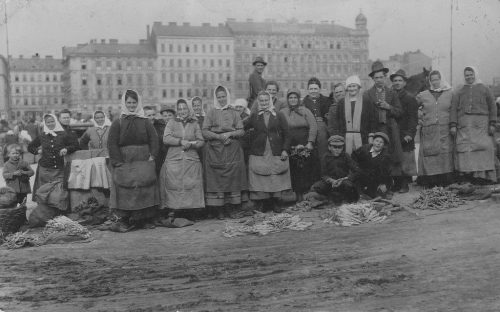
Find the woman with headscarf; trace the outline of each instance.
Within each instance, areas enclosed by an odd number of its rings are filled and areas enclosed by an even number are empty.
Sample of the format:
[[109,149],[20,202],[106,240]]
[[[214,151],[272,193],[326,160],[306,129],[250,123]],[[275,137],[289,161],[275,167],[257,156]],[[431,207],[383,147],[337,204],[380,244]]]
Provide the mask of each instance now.
[[495,142],[493,136],[496,129],[497,113],[497,109],[494,98],[490,89],[480,81],[478,72],[472,65],[464,68],[465,85],[458,89],[453,97],[450,114],[450,131],[456,138],[456,156],[455,169],[465,177],[473,182],[497,182],[497,174],[495,164],[496,160],[495,151]]
[[107,117],[103,111],[97,110],[99,111],[94,112],[92,121],[95,126],[88,128],[80,138],[80,145],[81,149],[87,149],[91,150],[102,149],[106,152],[101,156],[108,156],[107,147],[107,143],[109,132],[109,128],[111,125],[111,121]]
[[319,180],[319,174],[320,170],[317,152],[314,149],[313,145],[316,140],[318,130],[316,120],[314,116],[308,108],[300,104],[300,91],[296,89],[290,89],[287,94],[287,104],[289,105],[281,110],[287,121],[290,140],[290,166],[292,190],[296,193],[297,201],[303,201],[303,194],[309,190],[313,183]]
[[226,207],[225,213],[229,214],[232,207],[241,204],[242,191],[247,191],[247,178],[243,152],[238,138],[244,135],[243,125],[239,113],[230,106],[230,95],[227,89],[222,86],[217,86],[214,92],[214,107],[207,113],[202,130],[203,136],[207,142],[205,147],[203,156],[205,179],[205,194],[207,206],[214,207],[219,219],[224,219],[224,207]]
[[43,128],[42,133],[31,142],[28,146],[28,151],[35,155],[41,155],[37,168],[33,190],[34,197],[38,188],[47,183],[64,180],[64,156],[72,153],[78,149],[78,144],[65,131],[55,116],[51,114],[46,114],[43,118]]
[[191,99],[191,105],[194,112],[194,115],[198,121],[200,128],[200,130],[203,126],[204,119],[206,114],[203,108],[203,104],[202,99],[198,96],[196,96]]
[[264,91],[260,91],[257,96],[257,104],[258,108],[257,112],[251,114],[244,128],[254,130],[252,138],[250,142],[248,179],[249,183],[250,199],[256,201],[258,210],[262,210],[263,205],[265,200],[271,200],[270,205],[274,212],[280,212],[279,200],[282,198],[282,192],[291,189],[291,183],[288,159],[288,152],[290,145],[290,139],[288,135],[288,125],[285,116],[280,112],[275,111],[271,95]]
[[150,121],[145,117],[140,97],[136,91],[128,90],[122,95],[120,119],[114,120],[109,130],[108,143],[110,162],[113,168],[113,187],[111,188],[110,207],[121,218],[110,230],[121,232],[125,232],[136,226],[147,228],[154,228],[153,221],[157,216],[160,199],[154,161],[158,154],[159,148],[159,143],[156,131]]
[[430,89],[421,92],[415,97],[420,106],[420,144],[418,162],[418,169],[419,183],[429,187],[438,185],[443,186],[452,183],[454,166],[453,163],[453,139],[449,132],[450,112],[452,97],[452,91],[451,87],[445,79],[441,71],[436,70],[432,70],[429,75]]
[[172,120],[167,124],[163,137],[163,143],[169,147],[167,155],[160,174],[162,207],[170,210],[169,216],[171,219],[175,218],[175,211],[193,209],[205,208],[202,174],[202,167],[197,150],[201,148],[204,144],[204,140],[192,107],[184,101],[178,101],[176,118]]
[[344,98],[341,98],[335,107],[335,112],[330,111],[328,119],[329,134],[334,135],[345,136],[345,152],[350,155],[355,150],[363,145],[368,143],[368,138],[370,133],[374,133],[376,128],[376,121],[373,117],[375,116],[370,106],[363,102],[363,93],[361,90],[361,82],[358,76],[354,75],[347,78],[346,82],[347,90]]

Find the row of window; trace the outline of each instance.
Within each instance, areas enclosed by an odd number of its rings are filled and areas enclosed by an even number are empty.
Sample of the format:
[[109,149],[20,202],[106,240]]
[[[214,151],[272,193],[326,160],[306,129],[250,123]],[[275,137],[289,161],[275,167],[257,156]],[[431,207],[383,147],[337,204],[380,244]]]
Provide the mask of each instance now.
[[13,94],[17,95],[24,94],[46,94],[53,93],[62,92],[62,86],[58,85],[50,85],[40,86],[42,85],[35,86],[31,86],[23,85],[21,86],[16,86],[12,88],[12,90]]
[[[177,65],[178,68],[182,68],[184,64],[185,67],[190,67],[192,63],[194,67],[195,66],[200,66],[207,67],[214,68],[217,63],[218,67],[223,67],[225,62],[225,67],[230,68],[231,66],[231,60],[226,58],[224,63],[224,59],[218,59],[216,64],[216,60],[212,59],[209,60],[205,59],[192,59],[194,60],[188,59],[178,59],[176,63],[174,59],[170,59],[169,62],[169,67],[173,68]],[[161,61],[161,66],[163,67],[167,67],[167,59],[163,58]]]
[[[96,94],[97,100],[101,100],[105,99],[110,100],[114,99],[121,100],[123,94],[122,91],[117,91],[109,90],[105,92],[101,90],[97,90]],[[154,89],[148,89],[146,94],[142,88],[133,88],[135,89],[141,94],[143,98],[150,99],[154,98]],[[85,99],[89,99],[89,94],[88,90],[82,90],[81,96]]]
[[[175,50],[178,53],[199,53],[197,52],[205,53],[207,52],[214,53],[216,48],[218,54],[223,52],[224,45],[220,44],[216,45],[212,44],[190,44],[192,45],[187,44],[183,45],[184,44],[176,44],[176,50],[174,44],[168,44],[168,52],[173,54]],[[161,53],[166,53],[166,44],[161,42],[160,49]],[[231,52],[231,48],[229,44],[225,44],[225,52]]]
[[[133,60],[121,61],[116,61],[108,60],[104,61],[100,60],[95,60],[95,66],[97,70],[105,69],[110,70],[118,70],[147,69],[153,69],[154,64],[153,60],[144,61],[140,60],[132,61]],[[81,69],[86,70],[90,68],[90,67],[87,63],[86,59],[81,59]]]
[[[335,49],[339,50],[343,48],[348,48],[348,41],[344,40],[345,41],[321,41],[317,40],[313,41],[307,41],[307,42],[296,40],[291,39],[290,41],[286,40],[280,40],[271,42],[262,40],[242,39],[236,39],[236,45],[239,46],[255,48],[280,49],[299,49],[297,48],[306,49]],[[352,48],[357,49],[366,47],[366,42],[363,40],[355,40],[351,42]]]
[[[297,77],[302,76],[306,73],[321,73],[333,75],[346,75],[354,72],[362,74],[361,70],[367,67],[360,64],[355,64],[351,65],[345,64],[341,65],[341,64],[320,65],[318,64],[310,66],[306,66],[305,64],[298,64],[297,66],[273,65],[269,65],[266,67],[265,74],[268,76],[282,76],[280,75],[289,76],[295,76]],[[248,76],[248,73],[252,71],[251,65],[236,65],[236,73],[238,73],[238,76]]]
[[45,81],[45,82],[58,81],[60,80],[60,76],[56,74],[52,75],[52,76],[48,74],[42,75],[44,74],[26,74],[20,75],[16,74],[15,76],[14,74],[14,81],[17,82],[21,81],[26,82],[29,80],[30,82],[34,82],[36,81],[40,82]]
[[[163,84],[168,83],[185,83],[183,82],[190,83],[196,83],[217,82],[215,81],[222,82],[231,82],[231,74],[227,73],[226,74],[222,73],[209,73],[211,74],[205,73],[201,73],[203,74],[197,73],[192,74],[190,73],[170,73],[168,76],[166,72],[161,73],[161,81]],[[166,78],[170,78],[169,80]]]
[[[215,89],[203,88],[199,88],[191,89],[193,88],[189,88],[185,89],[163,89],[162,92],[162,98],[168,98],[168,90],[170,93],[170,98],[182,98],[186,97],[189,98],[196,96],[207,97],[210,95],[211,97]],[[228,89],[229,93],[231,93],[231,89]]]
[[17,107],[21,105],[27,106],[31,104],[33,106],[43,106],[55,104],[55,105],[59,104],[63,104],[65,103],[64,98],[50,97],[43,97],[39,98],[35,97],[30,97],[32,98],[16,98],[15,100],[15,104]]
[[[145,82],[151,85],[155,83],[154,75],[153,73],[149,73],[145,75],[141,74],[129,74],[124,76],[120,75],[112,76],[114,75],[96,75],[96,85],[101,86],[105,85],[108,86],[112,86],[114,82],[116,85],[120,86],[126,83],[127,85],[136,84],[141,85]],[[88,77],[84,76],[81,81],[81,86],[86,86],[90,83]]]
[[295,63],[300,62],[300,63],[323,62],[350,62],[348,61],[356,62],[367,61],[368,56],[364,54],[362,55],[356,54],[350,55],[346,53],[328,54],[315,54],[317,55],[309,54],[285,54],[281,53],[269,54],[258,54],[244,53],[235,58],[236,63],[243,62],[251,64],[255,57],[260,56],[264,58],[269,64],[276,63],[278,64],[283,63]]

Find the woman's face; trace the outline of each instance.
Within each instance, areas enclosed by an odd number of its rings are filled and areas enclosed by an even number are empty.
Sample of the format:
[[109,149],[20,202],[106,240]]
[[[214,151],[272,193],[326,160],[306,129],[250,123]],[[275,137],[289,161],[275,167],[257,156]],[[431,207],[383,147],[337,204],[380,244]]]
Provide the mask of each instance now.
[[359,90],[359,86],[356,84],[349,84],[347,87],[347,91],[350,96],[356,96],[358,94]]
[[334,90],[334,97],[337,102],[345,96],[345,91],[343,86],[341,85],[339,86],[337,86]]
[[236,105],[238,106],[234,106],[234,109],[241,114],[244,110],[244,107],[240,105]]
[[200,114],[202,113],[202,102],[199,100],[194,100],[192,104],[193,109],[195,113]]
[[161,112],[163,113],[161,114],[166,123],[169,123],[167,122],[175,117],[175,116],[172,112],[168,111],[163,111],[165,112]]
[[94,115],[94,119],[96,123],[100,126],[104,125],[105,117],[103,113],[97,113]]
[[373,146],[374,151],[378,152],[381,151],[384,146],[385,142],[384,142],[383,138],[379,137],[375,137],[377,138],[374,138],[372,148]]
[[293,93],[288,96],[288,104],[291,106],[297,106],[299,102],[299,100],[297,94]]
[[52,117],[46,117],[45,120],[45,124],[49,130],[51,130],[55,129],[56,124],[54,118]]
[[223,107],[227,105],[227,95],[225,91],[219,91],[216,93],[216,97],[218,102],[221,107]]
[[127,97],[125,101],[125,105],[129,112],[135,112],[136,109],[138,105],[138,102],[134,99],[131,97]]
[[310,84],[308,87],[309,95],[313,98],[315,98],[319,97],[320,91],[319,85],[315,84]]
[[435,89],[440,88],[441,82],[441,80],[440,75],[436,74],[432,74],[434,75],[431,75],[430,80],[431,86]]
[[179,103],[177,109],[177,115],[182,119],[186,118],[189,114],[189,110],[187,104],[183,103]]
[[273,98],[275,98],[278,91],[277,88],[277,86],[272,84],[269,84],[266,88],[266,92],[270,93]]
[[258,104],[259,110],[266,110],[269,108],[270,104],[270,97],[267,95],[262,94],[258,96]]
[[464,73],[464,77],[467,84],[473,84],[475,81],[475,75],[474,71],[466,70]]

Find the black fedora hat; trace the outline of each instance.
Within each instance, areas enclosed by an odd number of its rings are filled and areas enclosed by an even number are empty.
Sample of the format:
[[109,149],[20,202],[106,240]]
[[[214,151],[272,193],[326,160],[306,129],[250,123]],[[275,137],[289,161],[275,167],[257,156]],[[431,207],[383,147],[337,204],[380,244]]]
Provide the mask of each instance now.
[[407,79],[406,74],[404,70],[402,69],[400,69],[395,72],[395,73],[390,75],[390,78],[391,82],[394,78],[394,77],[398,76],[402,77],[404,81],[407,81],[408,77]]
[[381,61],[376,61],[371,65],[372,72],[368,75],[373,78],[373,75],[378,72],[383,71],[386,75],[389,71],[389,69],[385,67]]

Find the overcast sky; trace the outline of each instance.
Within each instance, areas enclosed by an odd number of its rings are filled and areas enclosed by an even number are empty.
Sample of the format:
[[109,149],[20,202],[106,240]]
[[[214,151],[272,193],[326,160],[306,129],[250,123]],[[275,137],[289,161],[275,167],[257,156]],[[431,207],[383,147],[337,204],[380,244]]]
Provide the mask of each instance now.
[[[227,18],[263,20],[270,17],[282,22],[295,17],[300,21],[311,20],[318,23],[323,20],[334,21],[342,26],[353,27],[355,18],[361,9],[367,18],[370,37],[369,50],[371,59],[384,59],[393,54],[419,49],[434,59],[434,67],[439,67],[449,77],[450,26],[451,0],[253,0],[249,1],[235,0],[0,0],[7,3],[10,54],[16,57],[20,54],[27,56],[37,53],[61,58],[61,48],[87,42],[91,39],[116,38],[121,42],[134,43],[146,36],[146,25],[155,21],[200,24],[207,21],[213,24],[225,22]],[[500,0],[453,0],[453,85],[462,82],[461,71],[465,65],[476,65],[484,82],[491,83],[492,77],[500,75]],[[0,54],[6,54],[5,26],[3,22],[4,8],[0,9],[2,22],[0,26]]]

